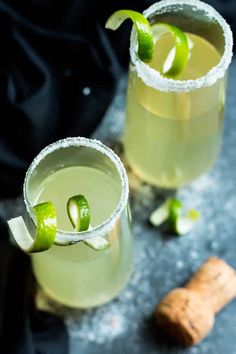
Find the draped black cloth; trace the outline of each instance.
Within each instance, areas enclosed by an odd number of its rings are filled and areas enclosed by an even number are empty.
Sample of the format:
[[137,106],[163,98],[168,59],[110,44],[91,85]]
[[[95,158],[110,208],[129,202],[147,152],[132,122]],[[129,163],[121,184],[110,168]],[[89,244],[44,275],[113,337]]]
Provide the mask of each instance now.
[[51,354],[55,352],[58,354],[64,354],[68,353],[68,337],[63,320],[43,312],[36,310],[34,302],[34,282],[32,278],[30,263],[29,258],[18,249],[7,242],[7,233],[6,226],[0,218],[0,232],[1,236],[0,247],[0,343],[0,354]]
[[[131,3],[124,0],[115,1],[79,0],[6,0],[0,1],[0,46],[1,50],[0,61],[0,198],[9,197],[13,198],[21,193],[24,174],[33,157],[44,147],[55,140],[69,136],[90,136],[101,121],[113,97],[117,81],[123,70],[127,69],[130,23],[125,23],[119,31],[111,32],[104,29],[104,22],[113,11],[123,8],[130,8],[141,11],[155,1],[139,0]],[[0,219],[0,354],[6,354],[66,354],[68,350],[68,338],[63,320],[35,310],[30,262],[28,257],[8,243],[8,232],[5,221]],[[231,1],[209,0],[227,19],[235,31],[235,2]]]
[[84,136],[89,136],[100,122],[113,96],[115,85],[119,71],[112,49],[104,33],[103,24],[95,19],[98,3],[94,1],[30,1],[0,1],[0,44],[2,49],[0,59],[0,115],[1,119],[0,140],[0,197],[13,196],[19,194],[22,188],[22,180],[26,169],[33,157],[46,145],[62,137],[79,135]]

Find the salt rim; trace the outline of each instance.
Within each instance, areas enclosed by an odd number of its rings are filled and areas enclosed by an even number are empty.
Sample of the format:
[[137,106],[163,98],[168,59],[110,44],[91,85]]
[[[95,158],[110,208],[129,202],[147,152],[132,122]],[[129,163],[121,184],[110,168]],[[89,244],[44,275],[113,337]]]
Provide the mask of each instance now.
[[139,77],[143,80],[145,84],[155,89],[166,92],[171,91],[180,92],[186,92],[210,86],[223,77],[232,59],[233,39],[232,32],[230,27],[221,15],[211,6],[199,0],[163,0],[152,5],[142,13],[148,18],[150,15],[154,15],[156,13],[165,13],[169,6],[174,5],[185,5],[194,7],[195,11],[200,10],[204,11],[209,18],[216,20],[222,28],[225,41],[225,49],[223,54],[219,63],[209,71],[206,75],[194,80],[177,80],[165,78],[157,71],[140,60],[137,53],[138,46],[137,37],[137,33],[134,27],[134,25],[131,33],[130,51],[131,61],[135,65]]
[[116,208],[109,218],[103,222],[103,223],[91,230],[79,232],[71,231],[73,232],[68,232],[58,229],[55,241],[56,244],[63,244],[67,243],[70,244],[99,236],[103,237],[112,229],[128,202],[129,191],[128,178],[123,164],[118,156],[113,151],[98,140],[81,137],[67,137],[69,138],[62,139],[51,144],[44,148],[34,159],[28,169],[25,176],[23,188],[23,195],[26,208],[33,221],[35,221],[35,217],[33,211],[33,207],[29,201],[28,196],[28,181],[32,173],[39,163],[49,154],[61,148],[67,148],[72,146],[79,147],[81,146],[91,148],[100,152],[108,157],[114,164],[120,177],[121,185],[121,196],[118,204]]

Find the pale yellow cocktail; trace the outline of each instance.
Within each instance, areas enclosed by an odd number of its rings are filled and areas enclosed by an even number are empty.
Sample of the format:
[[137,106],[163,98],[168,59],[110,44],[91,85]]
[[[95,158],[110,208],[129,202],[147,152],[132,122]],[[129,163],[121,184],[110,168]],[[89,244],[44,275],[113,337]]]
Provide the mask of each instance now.
[[[159,74],[168,55],[173,47],[173,39],[170,34],[165,34],[156,39],[154,55],[152,61],[148,66],[135,60],[134,53],[131,57],[127,97],[127,105],[124,137],[125,155],[131,167],[140,178],[149,183],[160,187],[173,188],[183,185],[191,181],[209,169],[215,161],[220,147],[225,99],[225,72],[227,68],[225,54],[227,48],[228,64],[232,55],[231,33],[228,27],[220,16],[211,8],[213,15],[211,23],[206,27],[206,20],[208,8],[207,4],[181,1],[175,6],[173,1],[163,1],[154,5],[146,12],[153,26],[159,22],[173,23],[185,31],[191,47],[189,61],[183,71],[173,79],[167,79]],[[198,15],[198,10],[202,15],[202,19],[193,17]],[[225,65],[224,72],[222,68],[222,60]],[[135,41],[131,45],[131,54]],[[223,36],[227,32],[229,38]],[[219,26],[225,27],[220,31]],[[177,11],[182,3],[182,8]],[[165,9],[165,3],[169,4]],[[205,26],[205,30],[200,31]],[[227,39],[231,43],[226,43]]]
[[[130,223],[127,204],[127,179],[121,163],[116,155],[99,142],[81,138],[67,139],[49,146],[48,151],[40,153],[31,166],[26,178],[25,187],[25,194],[27,198],[27,203],[33,205],[43,202],[50,201],[56,206],[58,232],[56,242],[60,241],[71,243],[69,246],[53,245],[49,250],[32,255],[34,273],[40,285],[50,297],[66,305],[75,307],[86,308],[100,305],[108,301],[120,292],[126,283],[132,270],[132,239],[130,231]],[[67,215],[66,206],[69,197],[82,193],[89,202],[91,216],[90,225],[90,230],[80,233],[75,233]],[[103,250],[94,250],[82,241],[93,235],[105,237],[109,242],[110,246]],[[71,244],[80,238],[81,242]]]

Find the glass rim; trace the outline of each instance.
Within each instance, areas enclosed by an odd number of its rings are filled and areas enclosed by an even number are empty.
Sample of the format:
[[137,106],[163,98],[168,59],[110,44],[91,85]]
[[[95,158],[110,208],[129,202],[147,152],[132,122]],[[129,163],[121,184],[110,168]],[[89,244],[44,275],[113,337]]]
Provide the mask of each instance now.
[[202,10],[210,18],[216,20],[216,21],[222,29],[225,42],[224,52],[219,63],[206,73],[208,74],[196,79],[188,80],[177,80],[166,78],[157,71],[149,66],[140,59],[137,53],[138,46],[137,37],[137,33],[134,26],[131,33],[130,46],[130,54],[131,60],[137,71],[138,75],[146,85],[158,90],[166,92],[170,91],[175,92],[186,92],[191,91],[205,87],[211,86],[216,83],[219,79],[223,78],[228,67],[232,59],[233,51],[233,35],[230,27],[224,18],[210,5],[198,0],[161,0],[147,8],[143,13],[146,18],[157,13],[165,13],[169,6],[174,5],[185,5],[193,7],[197,10]]
[[69,137],[57,141],[45,147],[33,160],[26,173],[23,186],[23,196],[27,211],[32,220],[35,221],[35,218],[33,210],[33,206],[29,200],[28,182],[32,173],[40,162],[49,154],[57,150],[74,146],[75,147],[79,147],[81,146],[93,149],[107,156],[114,165],[120,178],[121,189],[121,193],[119,201],[115,209],[108,219],[107,219],[101,224],[92,229],[80,232],[72,231],[65,231],[58,229],[55,241],[55,244],[70,244],[100,236],[104,237],[114,226],[126,206],[128,201],[129,191],[128,178],[123,164],[119,157],[108,147],[98,140],[81,137]]

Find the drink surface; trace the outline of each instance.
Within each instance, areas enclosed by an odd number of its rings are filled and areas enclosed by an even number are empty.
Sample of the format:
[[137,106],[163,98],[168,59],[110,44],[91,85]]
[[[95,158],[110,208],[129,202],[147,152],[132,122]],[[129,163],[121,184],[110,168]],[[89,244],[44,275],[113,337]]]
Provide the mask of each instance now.
[[[49,250],[32,256],[34,271],[37,279],[39,283],[48,295],[63,304],[75,307],[85,308],[99,305],[108,301],[118,293],[123,288],[129,277],[132,267],[132,241],[127,218],[124,213],[116,226],[108,236],[111,245],[108,249],[101,251],[95,251],[82,242],[77,243],[71,246],[54,246]],[[39,187],[39,192],[35,203],[51,200],[55,205],[58,218],[58,226],[63,230],[73,230],[66,213],[66,204],[69,197],[78,194],[83,194],[87,199],[89,203],[91,211],[91,225],[94,227],[105,221],[113,212],[117,206],[121,193],[121,187],[118,182],[108,175],[101,171],[94,168],[82,166],[68,167],[58,171],[47,177]]]
[[39,189],[39,193],[35,203],[39,203],[49,201],[53,202],[56,208],[58,221],[58,228],[65,231],[72,231],[73,229],[72,225],[68,217],[66,207],[68,199],[74,195],[81,194],[85,196],[88,201],[90,207],[91,221],[91,226],[95,227],[103,223],[114,211],[119,201],[121,193],[121,188],[118,182],[110,177],[110,176],[94,168],[82,166],[77,166],[73,167],[68,167],[55,172],[44,180]]
[[[145,181],[161,187],[174,188],[189,182],[203,173],[211,167],[215,160],[219,149],[224,105],[225,79],[219,80],[213,85],[189,92],[164,92],[156,90],[146,85],[137,75],[135,68],[131,63],[127,97],[127,113],[125,129],[125,144],[126,158],[135,172]],[[189,61],[182,73],[175,79],[182,80],[192,80],[203,76],[219,62],[221,56],[214,47],[204,39],[194,34],[186,33],[193,44]],[[159,38],[156,44],[154,56],[150,65],[159,71],[173,45],[171,36],[167,34]]]
[[[188,62],[184,69],[183,69],[179,75],[173,78],[179,80],[190,80],[199,78],[207,74],[207,72],[219,63],[221,56],[213,45],[203,38],[195,34],[189,33],[185,33],[192,44],[192,46]],[[173,47],[174,42],[172,36],[168,33],[161,36],[156,42],[155,47],[153,58],[149,65],[160,72],[163,65],[166,59],[168,54]]]

